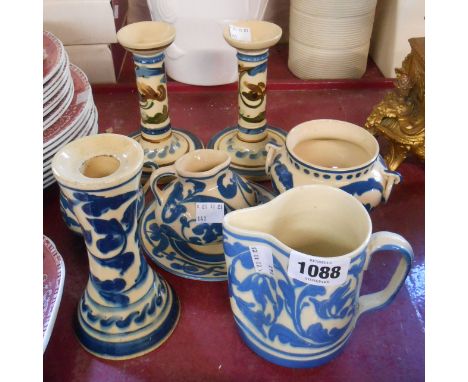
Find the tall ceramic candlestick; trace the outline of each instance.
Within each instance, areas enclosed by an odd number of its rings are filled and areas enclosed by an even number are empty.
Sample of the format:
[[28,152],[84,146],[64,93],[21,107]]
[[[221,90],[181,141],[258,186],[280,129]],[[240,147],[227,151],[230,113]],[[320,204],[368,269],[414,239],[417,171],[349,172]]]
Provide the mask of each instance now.
[[242,175],[254,180],[264,180],[269,178],[265,173],[266,144],[273,143],[280,146],[284,144],[286,133],[282,130],[268,125],[266,118],[266,95],[268,48],[276,44],[281,37],[282,31],[280,27],[272,23],[261,21],[243,21],[228,25],[224,31],[224,37],[229,44],[237,49],[239,79],[238,80],[238,122],[237,126],[227,128],[214,136],[208,144],[209,148],[226,151],[231,157],[231,167]]
[[137,230],[140,199],[140,181],[144,155],[142,148],[136,141],[126,136],[113,134],[101,134],[78,139],[68,144],[57,153],[52,162],[52,170],[61,188],[61,192],[78,223],[86,244],[89,263],[89,280],[79,303],[76,328],[78,338],[86,350],[100,357],[111,359],[128,359],[147,353],[160,345],[169,337],[176,325],[179,317],[179,303],[171,287],[149,267],[139,248]]
[[175,40],[175,29],[172,25],[161,22],[145,21],[127,25],[118,31],[117,38],[120,44],[127,50],[132,53],[135,66],[136,82],[138,92],[141,118],[140,123],[140,131],[132,135],[135,139],[139,141],[144,150],[145,156],[145,162],[143,173],[145,179],[153,169],[172,164],[181,156],[187,152],[204,147],[202,142],[192,134],[184,130],[172,128],[169,113],[167,82],[164,63],[164,50]]

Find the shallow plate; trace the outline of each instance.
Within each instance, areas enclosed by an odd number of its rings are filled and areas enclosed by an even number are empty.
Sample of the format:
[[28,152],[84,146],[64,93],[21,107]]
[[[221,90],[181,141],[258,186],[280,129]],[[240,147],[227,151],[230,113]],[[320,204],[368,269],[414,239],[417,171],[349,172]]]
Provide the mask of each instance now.
[[74,91],[73,98],[69,107],[53,125],[43,131],[43,145],[46,146],[51,144],[65,134],[70,129],[74,128],[76,124],[82,120],[85,109],[91,88],[86,75],[77,67],[71,64],[70,66],[74,87]]
[[61,300],[63,290],[65,275],[65,266],[62,258],[51,239],[44,235],[43,236],[43,351],[45,351],[51,335]]
[[63,87],[67,79],[71,76],[70,72],[68,55],[65,55],[65,58],[58,71],[43,87],[43,104],[47,103],[54,95],[59,88]]
[[[139,233],[141,246],[150,259],[158,266],[173,274],[181,277],[195,280],[210,281],[223,281],[227,280],[227,274],[224,253],[208,255],[199,252],[187,245],[186,241],[180,239],[166,234],[160,230],[158,225],[155,220],[156,208],[156,203],[154,199],[144,211],[139,224]],[[262,186],[254,183],[250,183],[257,192],[261,204],[268,202],[274,198],[274,194]]]
[[83,128],[77,131],[72,135],[70,136],[52,151],[43,156],[43,170],[51,164],[53,158],[58,151],[70,142],[82,137],[87,136],[92,134],[92,130],[97,124],[97,111],[94,106],[86,123]]
[[56,36],[49,32],[45,31],[43,33],[43,83],[46,83],[59,69],[61,63],[65,57],[66,53],[62,43]]
[[89,126],[95,117],[94,115],[96,112],[95,105],[90,102],[90,105],[86,108],[90,110],[88,112],[87,110],[83,119],[75,128],[71,129],[59,139],[54,142],[50,145],[43,147],[43,162],[51,158],[59,149],[79,135],[83,133]]
[[[68,143],[76,139],[80,138],[84,136],[88,136],[98,134],[98,124],[97,122],[98,118],[98,114],[96,109],[94,107],[93,115],[88,127],[84,130],[77,136],[73,138],[68,142],[65,142],[62,146],[58,147],[56,151],[57,151]],[[54,178],[51,167],[51,163],[53,156],[43,163],[43,190],[55,182],[55,178]],[[53,154],[55,155],[55,151]]]
[[64,86],[57,95],[58,96],[53,98],[48,102],[47,110],[43,108],[43,130],[45,130],[51,126],[61,117],[71,104],[74,94],[73,82],[70,77],[70,79]]
[[[73,81],[70,75],[59,89],[58,87],[55,92],[51,98],[45,103],[43,103],[43,117],[45,120],[49,113],[50,113],[56,108],[58,104],[66,98],[70,92],[73,97]],[[70,100],[71,102],[71,97]]]

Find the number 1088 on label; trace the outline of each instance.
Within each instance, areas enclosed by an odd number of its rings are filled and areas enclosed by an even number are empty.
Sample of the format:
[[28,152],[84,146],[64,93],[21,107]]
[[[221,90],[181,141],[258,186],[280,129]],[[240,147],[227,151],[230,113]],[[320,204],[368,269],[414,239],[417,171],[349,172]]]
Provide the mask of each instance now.
[[350,258],[342,258],[338,257],[334,258],[318,257],[305,254],[295,251],[291,251],[289,259],[288,270],[288,275],[307,284],[327,286],[343,284],[347,279],[350,262]]

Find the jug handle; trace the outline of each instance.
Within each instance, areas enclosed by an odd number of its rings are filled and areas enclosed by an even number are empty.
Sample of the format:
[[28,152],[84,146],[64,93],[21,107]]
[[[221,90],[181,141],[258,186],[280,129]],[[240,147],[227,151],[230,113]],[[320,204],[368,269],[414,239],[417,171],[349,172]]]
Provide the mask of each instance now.
[[[152,173],[149,181],[148,182],[149,186],[151,189],[158,204],[161,205],[162,203],[162,197],[161,190],[157,186],[158,180],[164,177],[169,176],[178,176],[173,165],[169,166],[166,166],[155,169]],[[145,192],[148,190],[146,188]]]
[[359,297],[359,308],[357,317],[364,313],[380,309],[385,307],[391,303],[403,284],[411,268],[414,258],[414,254],[411,245],[401,236],[394,233],[384,231],[375,233],[371,237],[367,250],[365,269],[366,270],[374,253],[378,251],[397,251],[401,258],[398,265],[387,286],[381,291],[364,295]]
[[281,147],[271,143],[268,143],[265,147],[266,151],[267,149],[267,154],[265,162],[265,170],[266,176],[270,174],[271,167],[278,154]]
[[386,203],[388,200],[394,184],[398,184],[401,182],[402,178],[401,174],[395,171],[389,170],[383,158],[379,156],[378,161],[379,167],[379,171],[382,175],[383,179],[385,180],[385,184],[383,192],[383,198]]

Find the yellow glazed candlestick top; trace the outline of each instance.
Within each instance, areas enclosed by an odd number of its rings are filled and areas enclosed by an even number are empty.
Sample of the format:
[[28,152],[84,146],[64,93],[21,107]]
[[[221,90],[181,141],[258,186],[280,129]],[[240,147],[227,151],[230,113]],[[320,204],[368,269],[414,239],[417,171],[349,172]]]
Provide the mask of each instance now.
[[144,54],[145,52],[150,53],[155,50],[161,50],[170,45],[174,41],[176,34],[175,28],[170,24],[162,22],[148,21],[141,22],[130,24],[120,29],[117,33],[118,42],[124,47],[134,53]]
[[[257,50],[266,49],[276,44],[280,39],[282,35],[282,29],[277,25],[266,21],[248,20],[246,21],[237,21],[229,24],[224,30],[223,34],[226,41],[232,46],[237,49],[244,50]],[[239,40],[232,37],[230,31],[230,26],[241,28],[249,28],[251,37],[250,41]]]

